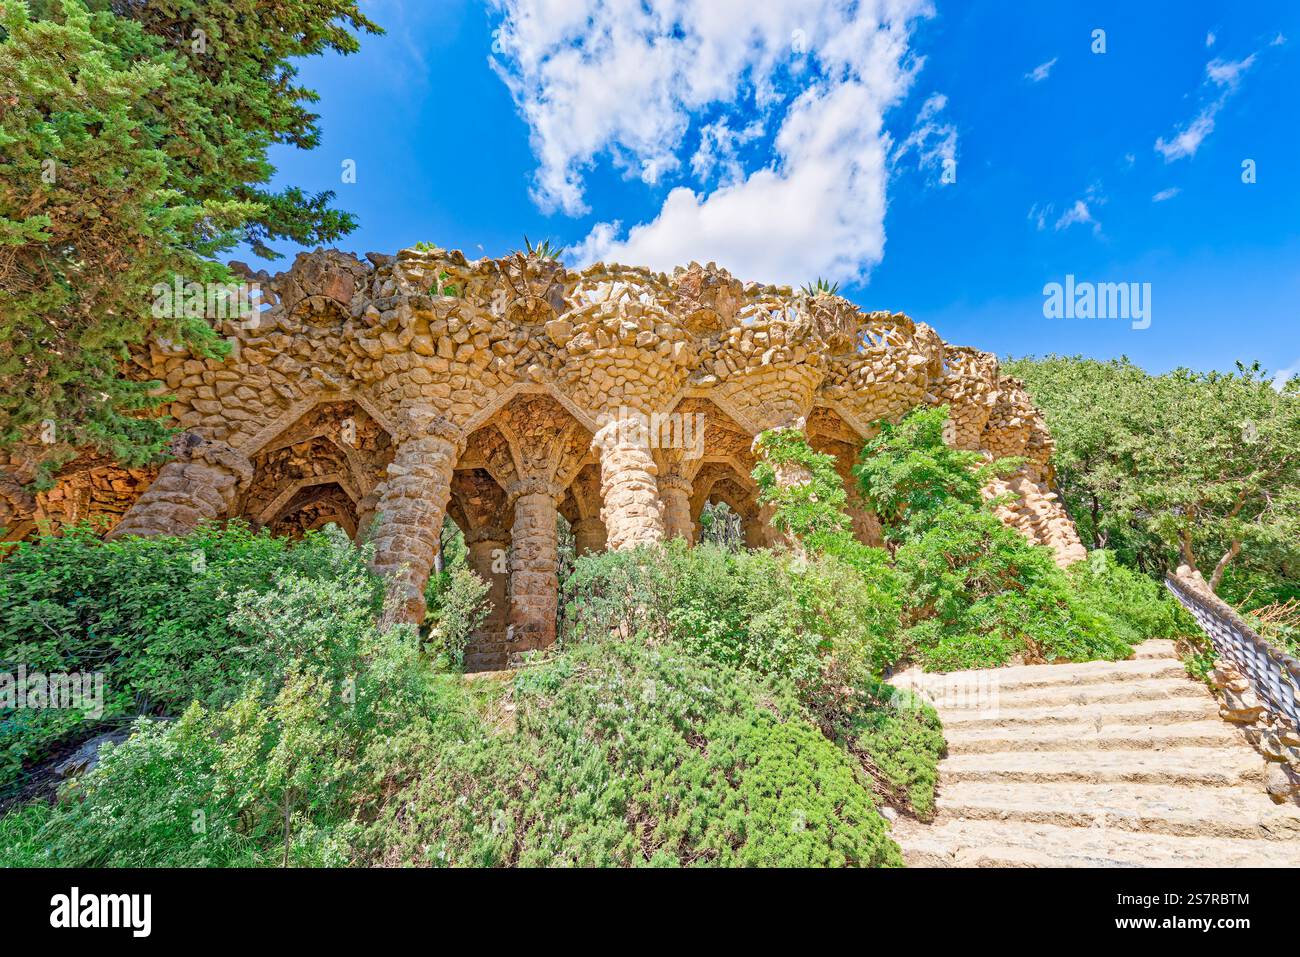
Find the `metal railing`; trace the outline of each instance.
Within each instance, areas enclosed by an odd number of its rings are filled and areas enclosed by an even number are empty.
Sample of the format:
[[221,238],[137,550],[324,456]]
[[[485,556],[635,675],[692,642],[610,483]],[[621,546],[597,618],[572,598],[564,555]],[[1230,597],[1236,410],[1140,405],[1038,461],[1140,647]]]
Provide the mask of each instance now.
[[1300,661],[1268,644],[1228,605],[1215,597],[1204,595],[1171,575],[1165,579],[1166,587],[1190,613],[1210,639],[1218,656],[1234,664],[1249,681],[1256,695],[1268,710],[1280,718],[1288,719],[1293,726],[1300,726],[1300,703],[1297,699],[1297,691],[1300,687]]

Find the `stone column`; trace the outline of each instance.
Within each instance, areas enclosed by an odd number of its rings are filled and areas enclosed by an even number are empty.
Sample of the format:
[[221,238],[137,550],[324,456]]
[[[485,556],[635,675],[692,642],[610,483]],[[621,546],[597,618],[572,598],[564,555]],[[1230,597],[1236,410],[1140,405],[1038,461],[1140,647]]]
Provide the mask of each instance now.
[[774,508],[770,504],[761,506],[754,512],[742,518],[742,527],[746,548],[759,548],[772,547],[777,541],[777,533],[771,523],[774,512]]
[[512,654],[547,647],[555,641],[558,600],[558,577],[557,504],[564,491],[547,481],[526,478],[506,489],[508,503],[513,503],[514,519],[511,535],[509,606],[507,637],[508,652]]
[[607,529],[609,549],[620,550],[663,541],[664,525],[656,478],[657,468],[649,444],[646,429],[625,419],[614,419],[597,432],[593,444],[599,451],[601,468],[602,518]]
[[462,438],[450,423],[440,417],[416,412],[404,416],[394,461],[388,467],[388,478],[383,482],[376,510],[377,525],[373,537],[375,549],[374,570],[391,578],[391,590],[400,596],[402,620],[418,624],[423,621],[426,610],[424,589],[433,566],[450,491],[453,471],[461,450]]
[[487,615],[472,637],[466,650],[464,666],[467,671],[500,669],[507,666],[507,632],[510,596],[508,567],[505,563],[510,543],[510,533],[498,527],[484,527],[466,533],[465,538],[468,549],[467,559],[469,567],[490,586],[486,597],[490,608]]
[[131,536],[178,535],[187,533],[201,522],[218,519],[228,511],[234,503],[240,489],[253,479],[253,467],[248,458],[224,442],[206,439],[195,433],[184,433],[173,440],[171,450],[174,460],[164,465],[156,479],[109,534],[109,539]]
[[383,492],[382,483],[377,485],[372,490],[361,498],[357,505],[357,526],[355,541],[359,545],[369,541],[377,511],[380,497]]
[[599,517],[580,518],[572,524],[576,555],[580,556],[602,552],[606,549],[607,535],[604,523]]
[[679,472],[674,471],[660,477],[658,486],[663,506],[664,535],[666,539],[681,538],[689,545],[695,543],[695,524],[691,518],[690,499],[692,488],[692,482]]
[[852,522],[853,535],[858,542],[873,547],[882,547],[884,543],[882,526],[876,513],[872,510],[860,504],[860,498],[851,492],[846,510]]

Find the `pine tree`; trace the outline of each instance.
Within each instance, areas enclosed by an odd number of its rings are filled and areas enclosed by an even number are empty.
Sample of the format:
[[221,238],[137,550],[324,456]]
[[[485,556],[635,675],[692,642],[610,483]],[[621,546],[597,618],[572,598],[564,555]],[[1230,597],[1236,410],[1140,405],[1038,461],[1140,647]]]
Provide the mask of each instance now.
[[158,457],[168,436],[167,422],[150,414],[164,398],[159,382],[138,381],[129,374],[129,348],[155,335],[186,345],[198,355],[219,355],[224,344],[203,317],[156,315],[154,285],[173,282],[226,283],[234,279],[214,258],[244,240],[265,258],[276,255],[269,244],[282,239],[305,245],[331,242],[355,228],[352,217],[330,207],[334,194],[266,189],[274,171],[266,156],[272,143],[313,149],[319,141],[318,117],[305,108],[317,95],[294,82],[293,58],[330,51],[348,54],[360,48],[354,31],[379,32],[351,0],[298,0],[269,4],[241,0],[0,0],[0,396],[0,449],[45,431],[47,471],[82,448],[93,448],[132,465]]

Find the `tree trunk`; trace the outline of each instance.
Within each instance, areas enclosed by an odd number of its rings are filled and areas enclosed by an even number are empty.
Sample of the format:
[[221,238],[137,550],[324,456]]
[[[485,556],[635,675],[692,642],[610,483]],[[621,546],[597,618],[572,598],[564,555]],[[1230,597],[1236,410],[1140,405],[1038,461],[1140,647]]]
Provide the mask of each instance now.
[[1218,587],[1229,564],[1240,552],[1242,544],[1240,540],[1234,540],[1228,550],[1219,560],[1208,583],[1211,590],[1217,593]]

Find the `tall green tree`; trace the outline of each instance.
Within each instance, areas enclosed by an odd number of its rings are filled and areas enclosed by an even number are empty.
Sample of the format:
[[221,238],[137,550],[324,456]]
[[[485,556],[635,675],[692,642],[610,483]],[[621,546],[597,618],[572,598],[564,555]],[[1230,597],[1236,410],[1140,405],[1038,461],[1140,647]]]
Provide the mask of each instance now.
[[354,228],[352,217],[332,208],[333,193],[267,188],[275,171],[266,156],[273,143],[312,149],[319,141],[318,117],[307,108],[317,94],[295,82],[295,58],[331,51],[348,54],[360,48],[356,32],[379,32],[351,0],[297,0],[267,4],[243,0],[3,0],[0,7],[0,380],[0,448],[41,430],[46,434],[48,467],[88,446],[134,465],[159,455],[167,436],[166,425],[148,414],[163,398],[161,387],[131,371],[129,349],[155,335],[185,344],[199,355],[220,354],[222,339],[205,316],[157,315],[155,284],[172,282],[227,283],[234,279],[213,257],[243,241],[267,258],[276,239],[307,245],[334,241]]
[[1230,570],[1239,568],[1286,580],[1300,574],[1300,377],[1275,385],[1260,366],[1240,364],[1230,373],[1177,370],[1154,377],[1124,359],[1108,361],[1051,356],[1009,363],[1009,372],[1022,378],[1042,411],[1057,442],[1056,465],[1066,505],[1084,537],[1096,547],[1111,547],[1155,573],[1181,561],[1202,572],[1216,591]]

